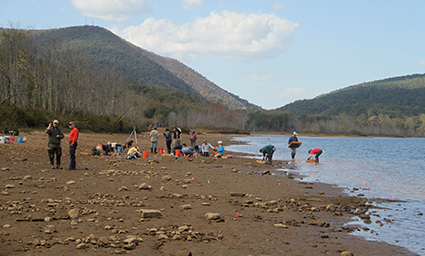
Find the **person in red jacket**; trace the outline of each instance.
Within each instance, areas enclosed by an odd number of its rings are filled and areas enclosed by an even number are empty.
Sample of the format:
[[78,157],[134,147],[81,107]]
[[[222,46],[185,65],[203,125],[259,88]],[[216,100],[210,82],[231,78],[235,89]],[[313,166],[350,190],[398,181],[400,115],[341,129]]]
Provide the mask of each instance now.
[[79,132],[77,128],[75,126],[74,122],[69,122],[69,127],[71,130],[69,137],[69,145],[70,163],[69,168],[66,170],[76,170],[76,163],[75,159],[76,159],[75,155],[76,149],[78,145],[77,140],[78,140]]
[[319,163],[319,156],[324,152],[319,148],[314,148],[316,149],[311,149],[307,152],[313,155],[309,158],[312,159],[314,155],[315,161],[317,163]]

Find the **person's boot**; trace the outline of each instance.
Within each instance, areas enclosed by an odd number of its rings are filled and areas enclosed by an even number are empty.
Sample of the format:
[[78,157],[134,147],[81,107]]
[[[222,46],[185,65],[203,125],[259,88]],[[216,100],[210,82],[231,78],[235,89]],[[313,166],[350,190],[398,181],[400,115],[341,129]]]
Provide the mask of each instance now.
[[153,154],[153,148],[151,148],[151,154]]
[[53,169],[55,169],[54,163],[54,159],[53,156],[49,156],[51,165],[52,170]]
[[155,154],[157,154],[157,148],[155,148],[154,151]]
[[294,161],[295,158],[295,154],[293,153],[291,153],[291,156]]

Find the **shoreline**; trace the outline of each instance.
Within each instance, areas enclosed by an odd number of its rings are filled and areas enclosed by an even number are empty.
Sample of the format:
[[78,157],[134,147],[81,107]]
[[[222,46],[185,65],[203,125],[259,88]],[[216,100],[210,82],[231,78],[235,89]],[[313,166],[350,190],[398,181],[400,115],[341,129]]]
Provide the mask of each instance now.
[[[80,134],[79,145],[77,149],[77,171],[49,170],[47,151],[47,135],[39,131],[25,135],[28,139],[27,143],[12,145],[0,145],[1,160],[0,185],[2,193],[0,197],[0,238],[6,246],[0,249],[0,254],[23,254],[39,255],[63,253],[78,253],[81,249],[88,255],[100,255],[123,252],[133,255],[188,255],[190,251],[194,255],[279,255],[283,253],[306,255],[339,255],[347,250],[356,255],[417,255],[404,248],[380,242],[366,240],[347,233],[360,227],[345,227],[354,213],[368,220],[359,213],[369,208],[365,199],[343,195],[342,189],[328,184],[297,181],[274,167],[289,165],[284,161],[274,161],[273,167],[255,163],[253,159],[237,157],[226,159],[215,159],[206,157],[190,158],[161,157],[153,154],[149,159],[128,160],[110,156],[105,157],[81,156],[79,152],[89,152],[96,144],[126,140],[129,135],[113,134]],[[217,140],[223,140],[226,147],[234,135],[200,134],[197,141],[207,139],[213,146]],[[152,209],[161,211],[162,218],[141,218],[140,209]],[[148,150],[149,140],[144,136],[139,136],[138,145],[143,150]],[[69,163],[66,144],[62,142],[63,156],[63,166]],[[220,218],[215,220],[205,220],[205,213],[219,213]],[[78,209],[78,217],[74,219],[69,218],[69,210]],[[15,221],[19,219],[45,219],[50,216],[50,221]],[[124,242],[128,236],[138,237],[131,243]],[[45,232],[48,225],[54,225],[54,232]],[[160,138],[159,147],[165,147],[164,139]],[[184,135],[182,143],[188,143],[188,136]]]

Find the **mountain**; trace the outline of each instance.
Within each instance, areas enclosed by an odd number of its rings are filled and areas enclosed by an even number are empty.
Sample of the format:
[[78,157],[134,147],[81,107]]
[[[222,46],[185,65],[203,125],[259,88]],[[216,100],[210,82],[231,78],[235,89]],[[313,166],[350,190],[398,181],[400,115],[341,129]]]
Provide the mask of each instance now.
[[278,110],[288,111],[299,117],[308,115],[331,116],[336,116],[344,113],[357,118],[363,114],[367,116],[371,114],[381,114],[388,115],[392,118],[411,116],[416,116],[425,112],[425,74],[415,74],[385,79],[351,86],[325,94],[317,96],[313,99],[296,101],[279,108]]
[[197,72],[174,59],[163,57],[136,46],[117,36],[108,30],[100,27],[92,26],[80,26],[76,27],[71,27],[47,30],[38,30],[30,31],[35,37],[37,42],[46,44],[52,42],[71,48],[76,47],[87,53],[97,65],[106,66],[112,66],[127,78],[145,86],[157,87],[174,88],[186,92],[194,94],[217,103],[222,103],[233,109],[238,109],[249,108],[258,109],[261,108],[224,90],[207,79]]

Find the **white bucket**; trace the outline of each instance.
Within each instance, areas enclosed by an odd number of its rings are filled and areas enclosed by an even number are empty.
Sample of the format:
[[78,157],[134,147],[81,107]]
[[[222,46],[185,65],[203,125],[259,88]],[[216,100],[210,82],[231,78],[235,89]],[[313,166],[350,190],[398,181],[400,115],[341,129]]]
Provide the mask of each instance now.
[[4,144],[5,142],[5,138],[2,136],[0,136],[0,144]]

